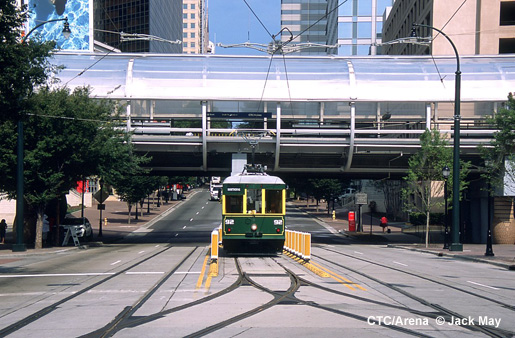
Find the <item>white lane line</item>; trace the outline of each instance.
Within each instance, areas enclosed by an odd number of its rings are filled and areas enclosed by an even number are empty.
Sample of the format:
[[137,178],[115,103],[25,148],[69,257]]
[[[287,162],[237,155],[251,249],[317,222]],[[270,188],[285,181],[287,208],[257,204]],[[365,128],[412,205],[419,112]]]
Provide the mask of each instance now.
[[210,202],[206,202],[206,206],[208,203]]
[[407,268],[408,265],[395,261],[392,262],[394,263],[402,266],[406,266]]
[[200,214],[198,213],[200,212],[196,212],[196,215]]
[[203,205],[201,209],[204,209],[205,207]]
[[188,271],[176,271],[178,272],[174,272],[174,274],[199,274],[202,272],[198,271],[200,272]]
[[187,228],[185,227],[187,226],[183,226],[183,229]]
[[363,255],[363,253],[356,251],[353,252],[357,254]]
[[144,250],[139,252],[137,253],[140,254],[141,254],[145,252]]
[[193,221],[193,217],[192,219],[191,217],[190,222]]
[[176,237],[180,234],[176,233],[175,236]]
[[57,277],[78,276],[98,276],[113,275],[116,273],[96,273],[92,272],[94,273],[67,273],[45,274],[35,274],[13,275],[0,275],[0,278],[22,278],[31,277],[29,278],[36,277]]
[[119,261],[116,261],[110,264],[111,265],[115,265],[121,262],[121,260],[117,260]]
[[126,272],[126,275],[143,275],[160,274],[164,274],[164,272]]
[[499,289],[494,287],[478,283],[471,281],[466,281],[469,283],[480,286],[488,288],[495,290],[499,290]]

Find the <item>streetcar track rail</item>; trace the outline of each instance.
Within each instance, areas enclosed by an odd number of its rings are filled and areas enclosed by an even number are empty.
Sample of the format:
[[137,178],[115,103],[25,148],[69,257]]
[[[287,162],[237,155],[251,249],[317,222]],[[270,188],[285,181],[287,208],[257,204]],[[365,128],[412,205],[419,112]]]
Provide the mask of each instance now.
[[[301,286],[315,286],[346,297],[350,295],[341,292],[337,292],[306,280],[300,277],[275,259],[274,261],[285,270],[286,274],[251,274],[243,272],[237,258],[234,258],[239,275],[239,279],[228,288],[210,296],[192,303],[187,304],[143,318],[130,321],[126,327],[134,327],[148,322],[157,319],[163,318],[164,315],[179,311],[201,303],[206,302],[235,289],[241,286],[250,286],[267,293],[275,297],[270,301],[252,309],[187,335],[184,337],[198,337],[206,335],[222,329],[232,324],[248,318],[272,307],[277,305],[288,304],[296,304],[308,306],[365,322],[370,322],[368,318],[348,312],[321,305],[311,301],[305,301],[296,297],[295,294]],[[286,291],[275,291],[265,287],[254,281],[250,276],[255,276],[259,277],[270,276],[275,277],[288,276],[290,280],[290,285]],[[410,329],[395,325],[388,325],[372,320],[375,325],[382,326],[400,332],[419,337],[431,337]],[[425,316],[432,316],[430,314],[413,310],[412,312]],[[356,299],[367,300],[359,296],[355,296]],[[391,304],[377,302],[377,304],[381,304],[387,306]],[[397,308],[409,311],[409,309],[402,307]]]
[[[177,306],[173,308],[156,312],[156,313],[144,316],[132,316],[136,311],[130,311],[132,307],[128,307],[121,313],[109,324],[105,327],[83,336],[84,337],[109,337],[126,328],[132,328],[163,318],[167,315],[187,309],[207,302],[222,296],[237,289],[239,287],[245,285],[246,281],[244,274],[239,270],[239,274],[237,280],[229,286],[217,292],[192,302]],[[107,333],[107,326],[111,326],[111,329]]]
[[[481,295],[473,292],[461,289],[457,287],[453,286],[448,283],[444,283],[426,276],[424,276],[397,268],[386,265],[362,258],[357,257],[334,250],[327,248],[319,247],[321,249],[335,253],[358,260],[362,261],[379,266],[392,270],[406,274],[438,284],[476,297],[495,303],[503,307],[512,311],[515,311],[515,306]],[[328,261],[328,260],[323,258],[319,256],[315,256],[322,259]],[[344,267],[347,269],[351,270],[350,268]],[[332,264],[339,265],[334,263]]]
[[[414,300],[437,311],[438,315],[443,317],[447,322],[451,318],[467,319],[467,317],[453,311],[442,306],[428,301],[389,283],[384,282],[379,279],[357,270],[340,264],[317,255],[312,255],[312,256],[324,261],[362,276]],[[403,273],[454,289],[479,298],[484,299],[505,307],[510,310],[515,311],[514,307],[499,301],[468,291],[434,280],[428,277],[418,275],[415,273],[409,272],[365,259],[352,256],[341,252],[326,248],[321,248],[321,249],[335,253],[372,264]],[[515,332],[484,325],[474,324],[466,324],[460,326],[472,331],[479,331],[491,337],[508,337],[515,336]],[[466,323],[468,321],[462,321]]]
[[80,337],[111,337],[114,333],[118,331],[118,326],[122,323],[128,318],[132,316],[153,294],[168,280],[197,249],[199,247],[194,247],[177,265],[162,277],[141,297],[131,306],[127,306],[120,314],[116,316],[114,320],[109,323],[105,326],[95,331],[82,336]]
[[117,277],[145,262],[172,248],[174,246],[169,246],[131,265],[88,286],[80,290],[75,292],[71,295],[49,305],[42,309],[0,330],[0,337],[8,335],[19,330],[24,327],[56,310],[61,305],[77,297],[82,295],[98,286],[111,280],[112,279]]

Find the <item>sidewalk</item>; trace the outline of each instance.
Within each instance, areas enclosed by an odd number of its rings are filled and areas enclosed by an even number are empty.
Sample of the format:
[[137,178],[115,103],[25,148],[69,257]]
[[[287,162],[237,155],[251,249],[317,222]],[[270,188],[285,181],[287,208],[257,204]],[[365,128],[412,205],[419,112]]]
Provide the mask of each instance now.
[[[170,201],[167,203],[162,200],[159,207],[157,207],[157,197],[154,203],[150,202],[150,211],[146,200],[143,209],[143,215],[141,215],[141,209],[138,204],[138,220],[135,219],[135,206],[132,206],[130,224],[129,221],[127,204],[111,196],[104,202],[106,210],[102,210],[102,237],[99,237],[100,223],[100,212],[97,208],[97,203],[89,208],[84,208],[84,216],[90,221],[93,231],[93,239],[89,242],[79,239],[82,246],[99,246],[109,243],[116,243],[135,230],[158,218],[169,210],[174,208],[183,201]],[[37,254],[54,253],[77,249],[73,244],[73,239],[69,240],[68,246],[64,247],[58,246],[50,246],[37,250],[30,248],[22,252],[12,252],[13,237],[12,224],[8,228],[5,244],[0,245],[0,256],[13,256]],[[82,210],[78,210],[70,214],[75,217],[81,217]],[[183,194],[188,198],[192,192],[188,191]],[[107,218],[107,224],[104,222]]]
[[348,232],[347,211],[340,209],[335,210],[335,219],[332,218],[332,214],[327,214],[326,203],[320,203],[318,211],[315,204],[309,203],[308,207],[306,201],[303,201],[292,201],[288,203],[315,217],[330,227],[350,240],[354,242],[365,244],[384,244],[389,247],[429,253],[439,256],[445,256],[472,261],[493,264],[511,270],[515,270],[515,245],[507,244],[493,244],[493,250],[494,256],[485,256],[486,248],[486,244],[463,244],[463,251],[459,252],[443,249],[443,234],[439,231],[432,231],[430,234],[431,243],[427,249],[425,246],[425,235],[423,231],[418,232],[414,231],[409,232],[403,222],[389,222],[390,233],[384,233],[380,226],[378,217],[370,217],[370,213],[363,213],[363,232]]

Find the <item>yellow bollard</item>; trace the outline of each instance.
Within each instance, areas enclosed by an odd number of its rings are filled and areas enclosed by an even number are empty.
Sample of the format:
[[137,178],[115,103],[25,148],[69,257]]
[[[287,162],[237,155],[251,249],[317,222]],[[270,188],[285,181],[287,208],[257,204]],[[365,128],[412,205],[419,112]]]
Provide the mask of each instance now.
[[218,234],[220,233],[216,229],[212,231],[211,236],[211,260],[217,260],[218,258]]
[[108,222],[107,218],[104,218],[104,226],[107,226]]
[[336,217],[335,213],[335,210],[333,210],[332,213],[332,218],[334,221]]
[[304,246],[305,244],[304,252],[304,260],[308,261],[310,260],[311,252],[311,235],[310,233],[306,233],[304,239]]

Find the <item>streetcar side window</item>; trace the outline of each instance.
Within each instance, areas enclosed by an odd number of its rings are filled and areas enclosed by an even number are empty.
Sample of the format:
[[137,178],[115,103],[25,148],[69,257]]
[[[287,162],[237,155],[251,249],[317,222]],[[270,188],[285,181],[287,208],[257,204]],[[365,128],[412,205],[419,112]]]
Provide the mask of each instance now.
[[262,190],[260,189],[248,189],[247,192],[247,212],[251,212],[253,210],[257,213],[261,213],[262,211]]
[[266,213],[282,213],[283,206],[282,203],[282,190],[266,190],[265,197],[266,209],[265,207]]
[[226,195],[225,198],[225,205],[226,213],[243,213],[243,196],[241,195]]

